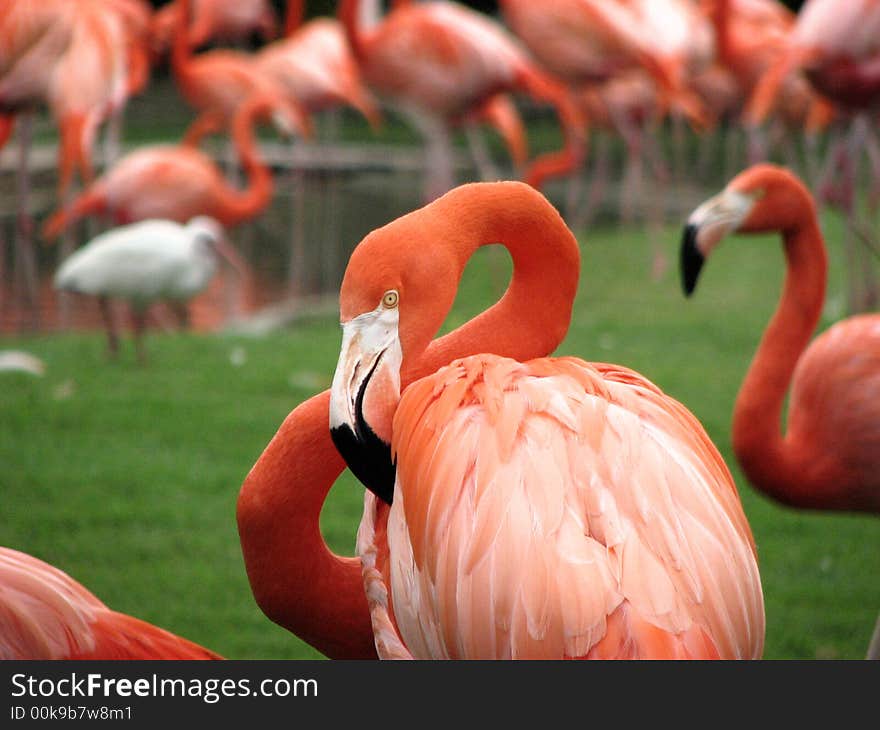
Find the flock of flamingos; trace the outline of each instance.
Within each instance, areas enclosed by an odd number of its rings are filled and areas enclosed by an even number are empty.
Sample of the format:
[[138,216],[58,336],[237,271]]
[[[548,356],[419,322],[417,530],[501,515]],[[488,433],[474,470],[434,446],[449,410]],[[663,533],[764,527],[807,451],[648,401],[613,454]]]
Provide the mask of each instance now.
[[[177,263],[150,271],[154,283],[169,270],[169,284],[143,291],[130,270],[117,288],[82,263],[70,286],[102,297],[125,296],[142,308],[154,299],[193,296],[224,245],[224,230],[258,216],[269,200],[273,178],[255,140],[255,124],[271,123],[287,134],[311,136],[314,114],[338,104],[354,107],[376,128],[385,106],[401,111],[421,131],[426,144],[425,206],[368,234],[353,251],[340,288],[341,352],[331,388],[293,409],[241,487],[236,518],[253,595],[267,616],[331,658],[761,658],[765,636],[764,603],[755,545],[733,479],[719,452],[691,412],[638,373],[619,365],[549,357],[566,335],[579,279],[580,248],[567,223],[539,190],[549,178],[574,177],[588,159],[588,129],[606,124],[625,136],[634,155],[651,148],[651,119],[668,113],[702,132],[731,119],[749,131],[749,165],[688,217],[681,248],[682,287],[691,295],[707,259],[728,234],[779,232],[787,261],[783,292],[733,406],[733,451],[751,485],[784,504],[811,509],[880,512],[880,315],[857,313],[814,338],[825,296],[827,257],[815,199],[841,206],[857,232],[861,164],[867,159],[869,192],[880,189],[880,154],[874,134],[880,97],[880,1],[808,0],[796,16],[774,0],[500,0],[503,24],[448,0],[396,1],[387,13],[363,0],[339,0],[338,17],[303,21],[303,3],[290,0],[283,37],[274,41],[276,18],[265,1],[177,0],[156,12],[140,0],[11,0],[0,11],[0,141],[10,138],[16,118],[45,103],[59,128],[58,208],[41,227],[44,238],[54,239],[80,218],[101,215],[121,225],[98,238],[131,254],[142,240]],[[62,571],[6,547],[0,553],[0,655],[4,658],[219,658],[215,653],[108,607]],[[136,148],[95,178],[90,154],[98,129],[148,83],[151,65],[166,51],[179,89],[198,114],[179,143]],[[511,284],[499,301],[455,331],[437,338],[468,260],[479,247],[500,241],[514,260]],[[522,180],[456,185],[450,152],[453,131],[496,127]],[[334,555],[320,536],[319,513],[329,489],[346,466],[367,487],[355,558]],[[782,125],[785,137],[834,128],[826,165],[807,183],[790,169],[765,163],[768,124]],[[562,132],[563,149],[532,157],[513,98],[523,94],[554,111]],[[248,182],[234,186],[198,144],[207,134],[228,134]],[[209,41],[234,42],[256,31],[268,40],[256,53],[228,49],[196,50]],[[878,631],[867,654],[880,659]]]

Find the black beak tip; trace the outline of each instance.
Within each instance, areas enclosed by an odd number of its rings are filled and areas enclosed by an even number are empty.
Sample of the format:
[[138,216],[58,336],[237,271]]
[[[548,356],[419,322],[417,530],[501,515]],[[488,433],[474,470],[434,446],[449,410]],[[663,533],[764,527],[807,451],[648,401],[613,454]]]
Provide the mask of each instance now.
[[681,276],[682,286],[685,296],[690,297],[694,290],[701,270],[705,260],[704,256],[699,250],[696,244],[697,236],[699,229],[697,225],[688,223],[683,232],[680,254]]

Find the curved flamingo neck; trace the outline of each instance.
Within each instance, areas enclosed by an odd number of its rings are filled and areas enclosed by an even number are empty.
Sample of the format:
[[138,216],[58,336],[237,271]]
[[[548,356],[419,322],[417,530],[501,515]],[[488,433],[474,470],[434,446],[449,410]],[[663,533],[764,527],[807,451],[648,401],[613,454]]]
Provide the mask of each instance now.
[[416,377],[432,372],[456,358],[486,352],[521,360],[548,355],[561,343],[567,332],[579,280],[580,256],[577,241],[555,209],[532,187],[518,183],[506,183],[489,187],[463,185],[429,206],[434,220],[423,228],[432,231],[432,246],[446,244],[457,267],[456,286],[470,257],[482,246],[498,243],[506,247],[512,257],[513,273],[509,287],[499,301],[482,313],[447,335],[430,342],[437,330],[432,324],[414,337],[413,358],[404,350],[403,384]]
[[253,217],[269,203],[273,186],[271,173],[259,155],[254,132],[257,117],[271,107],[272,102],[264,97],[258,100],[252,98],[237,114],[233,123],[232,134],[236,152],[247,176],[248,182],[245,189],[239,191],[226,184],[220,191],[219,208],[215,216],[225,225],[230,226]]
[[284,36],[290,36],[302,26],[304,18],[304,0],[288,0],[285,17]]
[[709,16],[715,31],[717,46],[717,54],[719,59],[729,66],[731,55],[730,21],[731,11],[731,7],[730,0],[716,0],[709,11]]
[[330,551],[320,532],[319,517],[326,495],[345,465],[332,442],[327,424],[329,405],[329,390],[301,404],[286,419],[244,481],[237,503],[237,517],[240,540],[248,576],[256,601],[267,616],[331,658],[376,658],[374,641],[358,558],[339,557]]
[[353,55],[361,63],[367,56],[374,25],[379,22],[380,13],[378,4],[373,0],[340,0],[337,16],[342,24],[349,42]]
[[810,491],[809,474],[797,452],[798,446],[782,435],[782,415],[784,403],[798,360],[806,348],[819,321],[825,295],[827,264],[827,256],[815,212],[811,211],[799,226],[782,232],[787,268],[783,291],[779,305],[765,331],[735,403],[732,432],[734,450],[745,473],[752,483],[766,493],[785,503],[798,504],[797,494]]
[[190,25],[192,21],[192,0],[179,0],[177,7],[176,23],[173,38],[171,56],[171,65],[176,77],[184,87],[188,86],[191,78],[190,65],[192,58],[190,37]]

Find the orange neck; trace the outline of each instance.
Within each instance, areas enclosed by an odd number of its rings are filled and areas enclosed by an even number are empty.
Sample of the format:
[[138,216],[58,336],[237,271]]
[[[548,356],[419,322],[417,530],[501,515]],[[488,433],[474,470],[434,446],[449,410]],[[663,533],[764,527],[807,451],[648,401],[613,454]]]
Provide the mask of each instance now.
[[354,57],[361,63],[367,55],[369,42],[366,30],[362,27],[361,14],[363,5],[362,0],[340,0],[337,15],[345,30]]
[[192,0],[178,0],[177,6],[176,25],[173,37],[171,60],[172,69],[179,82],[186,88],[190,77],[189,70],[189,65],[191,61],[191,48],[189,36],[192,16]]
[[232,133],[235,149],[248,178],[248,186],[243,190],[237,190],[228,186],[221,190],[220,204],[215,215],[225,226],[232,226],[253,217],[268,205],[273,189],[271,173],[259,155],[254,132],[257,117],[265,113],[272,105],[272,101],[264,97],[259,99],[250,99],[237,113],[233,123]]
[[782,437],[781,428],[783,405],[797,362],[808,344],[819,320],[825,296],[827,256],[814,211],[803,217],[804,225],[783,232],[787,271],[780,303],[765,332],[737,398],[734,410],[732,433],[734,450],[743,469],[750,481],[764,492],[785,503],[798,505],[797,492],[806,493],[811,490],[808,470],[795,452],[798,447]]
[[320,532],[319,517],[327,493],[345,466],[331,440],[328,426],[329,390],[302,403],[289,415],[246,478],[238,497],[237,518],[241,544],[248,576],[256,601],[267,616],[329,657],[339,659],[376,658],[369,613],[364,592],[359,559],[340,557],[329,550]]
[[304,19],[304,0],[288,0],[286,11],[284,31],[285,36],[290,36],[301,27]]
[[495,243],[505,246],[512,257],[513,273],[509,287],[501,299],[487,310],[447,335],[431,341],[448,311],[436,311],[404,345],[402,386],[461,357],[486,352],[521,360],[549,355],[562,341],[567,331],[579,279],[580,255],[577,241],[555,209],[536,190],[521,184],[511,183],[488,191],[480,186],[462,186],[421,211],[431,220],[413,220],[417,227],[432,232],[431,245],[446,244],[458,271],[452,286],[456,289],[467,262],[479,247]]

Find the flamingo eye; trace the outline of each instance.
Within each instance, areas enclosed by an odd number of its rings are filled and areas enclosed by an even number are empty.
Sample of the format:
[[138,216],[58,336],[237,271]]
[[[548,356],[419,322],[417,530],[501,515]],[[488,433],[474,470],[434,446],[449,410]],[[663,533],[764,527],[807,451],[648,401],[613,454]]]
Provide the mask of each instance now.
[[382,300],[382,306],[387,309],[392,309],[397,307],[399,300],[399,293],[395,290],[389,290],[383,295]]

